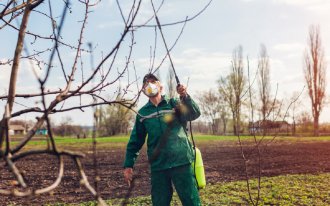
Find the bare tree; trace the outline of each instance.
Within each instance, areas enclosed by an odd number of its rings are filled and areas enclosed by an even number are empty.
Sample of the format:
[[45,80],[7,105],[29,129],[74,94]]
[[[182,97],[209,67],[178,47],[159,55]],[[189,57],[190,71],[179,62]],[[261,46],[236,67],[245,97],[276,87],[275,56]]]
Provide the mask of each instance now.
[[308,94],[311,100],[312,114],[314,121],[314,136],[319,136],[319,117],[324,105],[325,96],[326,80],[326,64],[324,56],[324,51],[322,45],[320,34],[320,29],[318,26],[312,25],[309,29],[308,44],[308,48],[305,52],[304,59],[304,71],[305,79],[307,86],[308,90]]
[[55,135],[66,136],[79,136],[83,134],[83,128],[78,125],[73,125],[73,121],[71,117],[70,116],[66,116],[65,118],[64,116],[59,124],[60,125],[54,126],[52,128],[53,132]]
[[[60,150],[56,147],[50,122],[50,116],[57,113],[83,109],[94,105],[93,101],[78,101],[86,97],[95,97],[99,99],[99,104],[117,103],[130,108],[136,100],[136,95],[129,99],[123,96],[120,100],[104,97],[104,90],[118,82],[129,69],[130,51],[125,63],[116,71],[117,77],[109,79],[118,52],[122,45],[124,39],[131,39],[129,47],[132,51],[134,38],[132,34],[132,26],[142,1],[133,3],[128,16],[123,18],[123,26],[122,34],[105,56],[93,70],[89,68],[85,69],[83,64],[85,60],[82,54],[89,52],[83,39],[85,33],[87,20],[92,9],[98,2],[92,4],[89,0],[74,2],[72,6],[70,1],[62,1],[63,10],[58,13],[53,13],[54,8],[51,1],[41,4],[44,0],[36,1],[30,0],[26,1],[8,1],[7,5],[2,5],[1,19],[4,23],[1,27],[1,32],[9,26],[17,30],[18,38],[13,58],[0,64],[11,66],[11,71],[8,94],[0,97],[0,99],[7,100],[5,114],[1,121],[0,136],[0,157],[7,162],[9,170],[13,172],[23,191],[6,189],[0,189],[2,195],[26,196],[45,193],[49,192],[58,186],[63,176],[64,161],[62,156],[69,156],[74,160],[77,166],[77,170],[86,189],[92,193],[101,205],[106,205],[97,191],[90,185],[80,160],[85,155],[77,151]],[[57,179],[52,185],[35,189],[28,186],[21,173],[14,163],[24,157],[38,154],[47,154],[56,156],[59,161],[59,170]],[[10,119],[29,113],[38,113],[37,121],[19,144],[11,148],[8,132],[8,123]],[[39,84],[40,92],[31,93],[17,94],[16,89],[17,81],[20,65],[24,59],[28,59],[31,67]],[[66,18],[69,13],[69,9],[83,8],[82,12],[83,16],[78,33],[78,42],[73,44],[66,42],[62,34]],[[45,122],[47,126],[50,147],[46,149],[22,151],[23,147],[29,142],[36,132]],[[48,19],[50,23],[48,34],[40,33],[27,30],[29,20],[35,20],[31,14],[35,9],[37,14],[43,13],[42,17]],[[33,107],[13,112],[14,105],[18,102],[17,98],[23,98],[41,102],[41,107]],[[51,78],[58,78],[51,75],[54,69],[62,71],[63,84],[57,84],[60,89],[55,90],[48,86]],[[74,50],[74,56],[71,65],[63,63],[62,51],[65,47]],[[40,47],[36,46],[40,40],[49,48],[40,51]],[[48,5],[48,11],[44,9],[38,10],[40,5]],[[44,75],[36,75],[38,69],[44,70]],[[135,76],[127,85],[126,89],[136,80]],[[11,23],[13,19],[17,20],[18,27]],[[77,100],[75,105],[65,103]],[[92,83],[92,79],[98,79],[97,84]],[[60,16],[59,21],[53,16]],[[102,70],[105,65],[108,70]],[[122,9],[118,3],[118,10]],[[78,70],[81,76],[77,76]]]
[[[297,92],[293,92],[293,93],[289,100],[291,102],[293,102],[291,107],[288,109],[290,110],[289,115],[291,117],[292,121],[292,134],[293,136],[296,135],[297,127],[297,111],[302,105],[302,101],[301,99],[297,99],[298,98],[296,97],[301,95]],[[298,100],[294,101],[296,99]]]
[[234,120],[233,128],[234,134],[237,135],[240,131],[241,113],[242,99],[241,99],[244,92],[244,89],[246,85],[246,79],[243,70],[244,66],[243,61],[243,50],[242,46],[238,46],[233,52],[232,58],[231,73],[225,78],[221,77],[218,81],[219,87],[219,91],[229,106],[232,114],[233,122]]
[[176,88],[177,84],[176,86],[175,75],[173,70],[170,66],[168,69],[167,78],[167,94],[172,98],[177,96]]
[[229,114],[228,109],[229,109],[226,104],[225,99],[224,97],[220,95],[218,101],[219,99],[219,103],[218,103],[220,107],[219,109],[220,114],[220,118],[222,125],[222,134],[226,134],[227,130],[228,116]]
[[202,111],[202,113],[211,123],[211,130],[213,135],[216,134],[217,134],[219,125],[217,124],[220,123],[216,120],[220,119],[220,107],[221,107],[218,94],[217,92],[210,90],[205,92],[200,92],[198,93],[196,98],[198,101]]
[[[124,9],[118,0],[114,9],[118,9],[118,13],[121,19],[121,30],[115,41],[114,37],[107,51],[102,51],[102,57],[98,57],[96,66],[89,67],[88,56],[93,56],[91,44],[86,37],[87,22],[94,8],[99,5],[102,1],[72,1],[68,0],[60,1],[24,0],[8,1],[0,3],[0,32],[5,32],[9,29],[14,31],[18,37],[13,56],[4,61],[1,57],[0,64],[11,68],[9,88],[5,95],[0,96],[0,100],[6,102],[4,115],[0,123],[0,155],[1,161],[5,161],[7,167],[13,174],[19,184],[17,189],[1,188],[0,195],[28,196],[48,193],[56,188],[61,182],[64,172],[64,155],[72,158],[76,164],[77,171],[80,175],[81,183],[98,201],[100,205],[106,205],[99,193],[96,184],[98,177],[94,176],[95,187],[91,186],[80,160],[86,155],[79,151],[61,150],[57,148],[49,118],[65,112],[80,111],[98,105],[120,105],[128,109],[132,109],[136,103],[140,94],[138,82],[139,78],[136,72],[132,54],[135,43],[134,35],[139,29],[147,27],[156,27],[161,25],[153,25],[149,22],[157,16],[153,13],[146,22],[137,25],[136,20],[141,6],[142,0],[133,1],[127,4]],[[15,163],[26,156],[45,154],[55,156],[58,160],[59,168],[57,179],[49,186],[42,185],[38,188],[31,188],[23,177],[22,173]],[[11,145],[8,129],[9,121],[24,114],[37,115],[37,119],[32,128],[17,145]],[[23,61],[29,65],[38,83],[34,91],[25,90],[21,93],[17,93],[18,75]],[[39,128],[46,124],[48,131],[49,148],[44,149],[28,150],[22,150],[36,133]],[[68,27],[65,24],[73,13],[81,15],[79,20],[74,23],[79,26],[78,31]],[[49,22],[42,28],[49,28],[42,31],[35,28],[29,22]],[[201,12],[194,16],[178,22],[171,22],[166,26],[184,24],[199,15],[208,5]],[[16,105],[24,102],[39,102],[35,107],[27,106],[22,110]],[[68,51],[73,55],[68,63],[64,57]],[[75,35],[77,39],[72,41],[65,32],[69,33],[71,37]],[[169,54],[170,49],[163,57],[161,64]],[[150,72],[155,70],[153,63]],[[56,86],[52,85],[51,82],[56,82]],[[162,2],[156,12],[162,7]],[[53,74],[59,71],[60,75]],[[119,86],[124,81],[124,86]],[[111,96],[107,91],[111,90]]]
[[297,127],[296,125],[297,132],[302,134],[309,135],[313,129],[313,119],[311,114],[306,111],[301,111],[303,112],[298,113],[296,120],[297,120]]
[[121,105],[117,104],[118,105],[110,106],[106,106],[99,111],[102,117],[98,130],[99,134],[102,136],[111,136],[119,134],[127,134],[129,130],[132,125],[134,118],[133,111]]
[[[256,130],[253,129],[251,133],[254,141],[246,143],[242,140],[240,134],[237,135],[238,139],[238,143],[240,148],[240,152],[243,162],[244,169],[245,175],[245,179],[249,197],[249,204],[254,205],[259,205],[261,198],[262,192],[261,194],[262,186],[261,182],[262,172],[262,166],[265,149],[271,144],[278,134],[276,132],[273,137],[270,141],[265,139],[265,135],[259,136],[256,135]],[[248,85],[247,89],[248,99],[242,99],[243,103],[247,100],[250,105],[249,108],[250,116],[249,114],[250,121],[254,126],[254,120],[255,106],[257,101],[259,101],[254,95],[252,87],[254,83],[255,78],[251,78],[250,71],[249,61],[248,59],[247,70],[248,77],[247,80]],[[282,103],[276,108],[279,102],[276,98],[276,94],[273,98],[271,106],[269,111],[272,111],[273,115],[273,120],[278,118],[282,115],[279,113],[283,113],[281,122],[284,122],[284,120],[288,115],[289,108],[297,101],[301,94],[291,99],[285,111],[282,111],[281,107]],[[257,183],[252,185],[250,179],[250,177],[255,175],[257,178]],[[256,170],[254,175],[253,166]]]
[[259,53],[258,66],[258,70],[259,76],[258,80],[259,92],[259,97],[261,101],[261,109],[260,107],[262,121],[266,121],[269,113],[270,107],[271,109],[270,92],[271,88],[270,83],[270,70],[269,59],[265,45],[261,44]]

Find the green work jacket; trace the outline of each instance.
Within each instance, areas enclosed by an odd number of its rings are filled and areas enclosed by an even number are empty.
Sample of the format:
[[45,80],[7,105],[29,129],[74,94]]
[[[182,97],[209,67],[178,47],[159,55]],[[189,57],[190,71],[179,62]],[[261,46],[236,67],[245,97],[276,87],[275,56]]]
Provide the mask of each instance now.
[[[153,105],[150,101],[139,110],[129,141],[127,145],[124,167],[133,167],[140,150],[144,144],[147,136],[147,150],[148,158],[150,163],[151,171],[157,171],[192,163],[194,156],[191,144],[187,136],[186,129],[187,121],[191,121],[197,119],[200,115],[200,110],[196,103],[188,96],[182,101],[173,98],[171,99],[165,96],[162,96],[162,100],[157,106]],[[181,109],[175,109],[179,105]],[[151,163],[149,159],[153,159]],[[155,156],[156,152],[159,154]]]

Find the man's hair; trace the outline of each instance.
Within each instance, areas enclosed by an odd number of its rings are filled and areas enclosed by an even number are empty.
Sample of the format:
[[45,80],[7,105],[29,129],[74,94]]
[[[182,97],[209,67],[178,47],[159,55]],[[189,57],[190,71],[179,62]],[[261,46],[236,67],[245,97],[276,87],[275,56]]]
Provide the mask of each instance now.
[[145,75],[143,79],[143,85],[148,79],[152,79],[156,81],[160,81],[159,80],[154,74],[150,73],[149,73]]

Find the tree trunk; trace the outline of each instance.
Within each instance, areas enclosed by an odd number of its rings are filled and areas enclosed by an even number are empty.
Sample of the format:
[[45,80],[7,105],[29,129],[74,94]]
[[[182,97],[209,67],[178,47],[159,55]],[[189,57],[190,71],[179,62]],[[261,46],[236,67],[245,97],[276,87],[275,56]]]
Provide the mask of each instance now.
[[314,119],[314,136],[317,137],[319,136],[319,114],[315,114]]
[[223,134],[226,134],[226,125],[227,125],[225,120],[223,120]]
[[238,134],[237,130],[238,128],[237,129],[238,124],[237,126],[237,121],[234,121],[233,128],[233,132],[236,137]]
[[[27,27],[29,16],[31,12],[29,6],[26,6],[20,27],[18,38],[14,55],[13,64],[11,72],[10,81],[9,87],[7,104],[9,105],[9,115],[11,115],[13,107],[15,97],[16,93],[16,88],[18,72],[21,55],[23,49],[23,45],[25,36],[25,32]],[[2,148],[3,143],[5,136],[5,131],[3,130],[7,130],[9,129],[5,127],[4,128],[5,124],[4,118],[0,123],[1,128],[0,129],[0,151]]]

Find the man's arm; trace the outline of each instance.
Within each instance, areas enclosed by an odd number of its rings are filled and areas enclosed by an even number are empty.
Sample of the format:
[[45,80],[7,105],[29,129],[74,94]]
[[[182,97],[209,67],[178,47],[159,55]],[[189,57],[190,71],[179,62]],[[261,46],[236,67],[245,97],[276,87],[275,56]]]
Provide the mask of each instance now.
[[139,121],[139,117],[137,115],[136,119],[135,124],[131,133],[129,141],[127,145],[126,151],[126,155],[124,165],[124,167],[128,167],[132,168],[133,167],[137,157],[138,157],[139,153],[139,151],[142,147],[145,141],[146,135],[146,130],[143,124]]
[[192,98],[188,95],[186,97],[181,100],[183,104],[184,109],[182,109],[186,112],[183,112],[183,119],[186,121],[192,121],[196,119],[201,115],[200,110],[198,106]]
[[183,105],[182,105],[180,109],[181,121],[191,121],[196,119],[201,115],[200,110],[198,106],[193,100],[187,93],[186,88],[184,85],[178,85],[177,87],[177,91],[180,96],[181,101]]
[[124,177],[126,181],[127,181],[129,185],[132,180],[133,172],[133,167],[136,160],[139,154],[139,152],[143,145],[147,134],[146,130],[144,126],[139,120],[138,116],[137,115],[136,119],[128,144],[127,143],[126,154],[124,164]]

